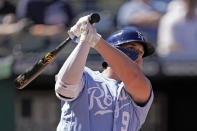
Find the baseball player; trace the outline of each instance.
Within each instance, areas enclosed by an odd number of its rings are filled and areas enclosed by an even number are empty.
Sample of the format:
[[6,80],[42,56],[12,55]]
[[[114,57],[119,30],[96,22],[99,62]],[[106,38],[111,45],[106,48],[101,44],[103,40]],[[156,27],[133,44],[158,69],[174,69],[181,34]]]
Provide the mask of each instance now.
[[[123,29],[114,33],[105,41],[96,31],[93,24],[92,26],[88,21],[88,16],[84,16],[78,20],[78,21],[68,32],[70,37],[75,39],[78,43],[76,47],[69,56],[56,76],[56,82],[55,89],[56,95],[61,101],[61,118],[56,131],[138,131],[144,122],[153,100],[153,93],[150,81],[145,76],[142,71],[142,64],[143,58],[152,54],[153,54],[154,50],[153,46],[145,41],[143,35],[135,29],[131,28]],[[100,73],[99,71],[94,71],[85,66],[86,61],[90,48],[94,48],[101,54],[104,59],[103,66],[104,70]]]

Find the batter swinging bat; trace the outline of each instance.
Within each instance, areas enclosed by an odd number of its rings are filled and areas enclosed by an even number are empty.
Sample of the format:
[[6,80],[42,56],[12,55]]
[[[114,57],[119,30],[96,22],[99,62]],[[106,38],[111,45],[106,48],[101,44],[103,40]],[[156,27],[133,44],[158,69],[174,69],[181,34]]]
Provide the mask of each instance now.
[[[67,37],[69,38],[66,39],[58,45],[55,49],[48,53],[40,60],[33,66],[25,72],[17,77],[14,82],[15,85],[17,89],[23,89],[25,87],[32,81],[41,74],[50,63],[53,62],[57,54],[64,48],[67,43],[71,41],[71,38]],[[90,15],[89,20],[89,21],[91,24],[99,22],[100,18],[99,14],[95,13],[94,13]]]

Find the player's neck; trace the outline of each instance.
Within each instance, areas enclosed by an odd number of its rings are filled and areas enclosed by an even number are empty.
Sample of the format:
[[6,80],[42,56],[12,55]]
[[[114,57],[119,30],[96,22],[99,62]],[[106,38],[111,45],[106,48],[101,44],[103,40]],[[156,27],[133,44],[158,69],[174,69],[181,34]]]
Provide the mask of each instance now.
[[105,77],[116,80],[117,82],[121,82],[121,81],[117,74],[109,67],[107,67],[102,73]]

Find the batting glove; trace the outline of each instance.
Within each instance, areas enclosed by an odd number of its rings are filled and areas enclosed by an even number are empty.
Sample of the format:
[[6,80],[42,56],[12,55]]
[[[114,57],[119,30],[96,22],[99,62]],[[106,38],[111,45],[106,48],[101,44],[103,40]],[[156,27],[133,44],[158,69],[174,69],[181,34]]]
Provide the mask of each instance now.
[[95,26],[90,24],[88,19],[90,15],[86,16],[85,16],[79,19],[79,21],[72,27],[71,28],[68,32],[69,37],[72,39],[76,39],[75,41],[78,43],[82,43],[84,42],[88,43],[91,47],[93,47],[97,44],[101,37],[101,35],[97,33],[95,28],[93,27]]

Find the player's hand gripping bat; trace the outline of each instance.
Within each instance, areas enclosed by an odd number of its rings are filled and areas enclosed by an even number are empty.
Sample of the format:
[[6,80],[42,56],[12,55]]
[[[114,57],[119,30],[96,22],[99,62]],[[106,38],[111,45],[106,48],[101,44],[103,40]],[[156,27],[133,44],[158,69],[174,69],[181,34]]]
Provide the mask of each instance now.
[[[53,62],[56,56],[65,46],[65,45],[71,41],[71,38],[68,37],[68,38],[61,42],[55,49],[50,52],[49,52],[40,60],[33,66],[29,69],[20,75],[15,79],[14,83],[17,89],[23,89],[25,87],[32,81],[41,74],[50,63]],[[89,21],[91,24],[99,22],[100,18],[99,14],[95,13],[94,13],[90,15],[89,20]]]

